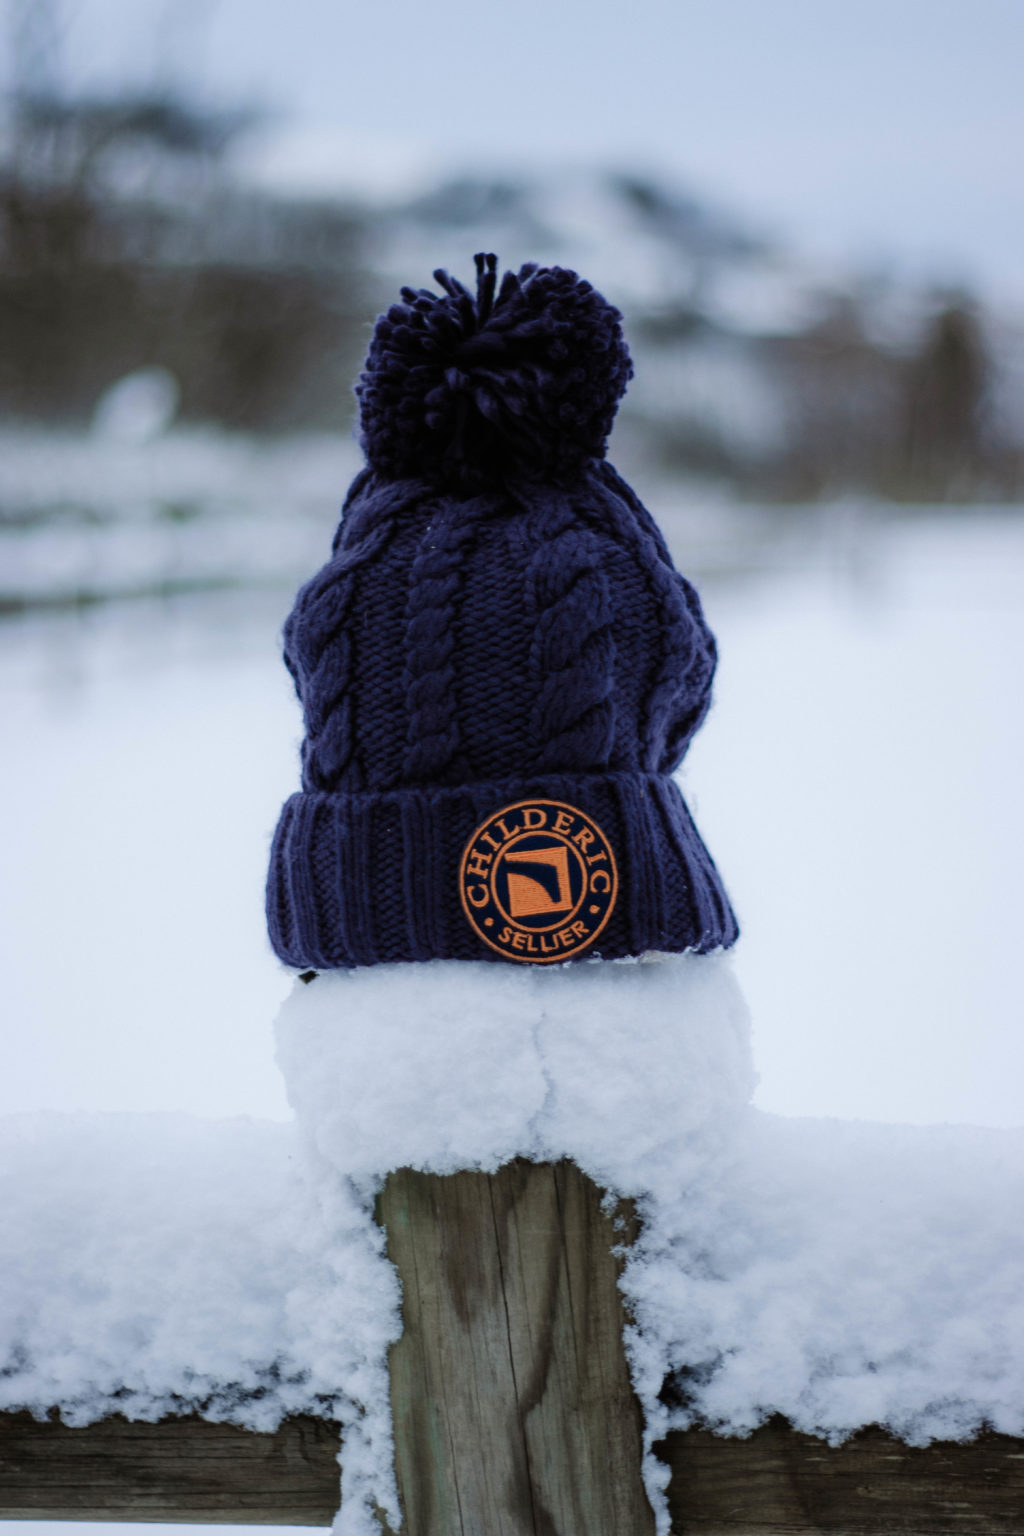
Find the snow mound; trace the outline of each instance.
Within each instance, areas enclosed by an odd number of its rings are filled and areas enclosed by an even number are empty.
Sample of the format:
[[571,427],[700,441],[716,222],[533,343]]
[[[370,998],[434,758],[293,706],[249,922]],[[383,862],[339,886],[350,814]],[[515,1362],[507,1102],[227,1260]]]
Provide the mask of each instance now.
[[800,1429],[838,1442],[862,1426],[878,1422],[911,1443],[967,1438],[986,1425],[1006,1434],[1024,1435],[1024,1131],[955,1126],[905,1126],[831,1120],[791,1120],[751,1111],[723,1166],[647,1206],[648,1226],[623,1280],[641,1327],[634,1354],[650,1395],[658,1391],[667,1366],[677,1376],[659,1412],[663,1429],[703,1422],[731,1434],[744,1433],[778,1411]]
[[397,1290],[391,1270],[380,1258],[381,1237],[359,1203],[340,1189],[327,1203],[315,1199],[299,1169],[294,1126],[240,1119],[215,1122],[175,1114],[34,1115],[0,1118],[0,1410],[28,1409],[40,1417],[55,1406],[68,1424],[84,1424],[117,1412],[142,1421],[190,1411],[258,1430],[272,1429],[289,1413],[310,1412],[348,1424],[369,1380],[379,1395],[386,1345],[397,1330]]
[[277,1017],[278,1059],[302,1137],[317,1161],[371,1189],[390,1170],[406,1165],[444,1174],[463,1168],[493,1169],[513,1157],[573,1158],[593,1176],[624,1194],[642,1194],[656,1185],[674,1191],[726,1145],[745,1111],[754,1086],[746,1009],[727,955],[681,955],[630,961],[596,961],[541,968],[498,962],[435,961],[320,973],[309,985],[298,982]]

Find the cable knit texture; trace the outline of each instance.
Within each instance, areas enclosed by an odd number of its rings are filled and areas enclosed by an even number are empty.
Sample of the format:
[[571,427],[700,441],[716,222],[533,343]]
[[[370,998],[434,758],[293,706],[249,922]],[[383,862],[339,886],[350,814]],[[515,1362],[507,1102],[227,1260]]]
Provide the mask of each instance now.
[[675,569],[654,519],[604,458],[605,438],[631,370],[618,312],[572,272],[528,266],[497,283],[495,258],[477,257],[477,296],[439,271],[440,296],[411,290],[378,322],[358,391],[367,464],[350,489],[329,562],[301,589],[285,626],[285,658],[303,707],[302,789],[285,803],[274,839],[267,890],[268,929],[276,952],[288,965],[316,969],[433,958],[499,958],[476,936],[461,907],[456,877],[466,840],[490,814],[519,800],[541,798],[566,802],[596,821],[616,851],[620,897],[590,954],[618,958],[652,949],[705,951],[734,942],[738,930],[720,879],[671,776],[708,709],[717,653],[694,589]]

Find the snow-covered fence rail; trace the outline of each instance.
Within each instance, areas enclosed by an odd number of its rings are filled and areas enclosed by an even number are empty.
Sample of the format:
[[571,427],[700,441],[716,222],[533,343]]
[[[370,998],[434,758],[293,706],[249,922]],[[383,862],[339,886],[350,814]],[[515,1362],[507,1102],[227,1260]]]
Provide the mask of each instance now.
[[[446,1176],[403,1170],[387,1180],[377,1206],[403,1286],[403,1334],[389,1356],[397,1473],[406,1536],[448,1536],[460,1529],[515,1536],[543,1531],[564,1536],[641,1536],[655,1527],[640,1477],[641,1418],[626,1371],[615,1247],[630,1241],[630,1212],[608,1213],[594,1184],[571,1162],[544,1165],[519,1159],[491,1174],[464,1172]],[[814,1532],[848,1536],[1021,1536],[1024,1531],[1024,1440],[986,1432],[974,1441],[911,1447],[875,1428],[833,1447],[776,1419],[743,1440],[700,1430],[673,1431],[654,1449],[671,1470],[668,1498],[674,1536],[790,1536]],[[274,1432],[263,1433],[185,1415],[147,1424],[113,1416],[80,1428],[10,1412],[0,1415],[0,1518],[327,1525],[338,1506],[339,1425],[306,1415],[286,1418]]]

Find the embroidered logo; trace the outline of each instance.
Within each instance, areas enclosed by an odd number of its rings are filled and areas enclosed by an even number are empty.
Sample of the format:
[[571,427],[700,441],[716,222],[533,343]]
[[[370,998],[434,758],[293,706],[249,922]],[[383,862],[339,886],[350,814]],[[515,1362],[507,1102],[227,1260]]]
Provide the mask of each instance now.
[[540,799],[515,802],[490,815],[475,831],[466,845],[459,869],[459,893],[466,917],[480,938],[505,958],[534,963],[548,963],[578,956],[603,930],[614,908],[619,883],[612,846],[598,825],[577,808],[561,802]]

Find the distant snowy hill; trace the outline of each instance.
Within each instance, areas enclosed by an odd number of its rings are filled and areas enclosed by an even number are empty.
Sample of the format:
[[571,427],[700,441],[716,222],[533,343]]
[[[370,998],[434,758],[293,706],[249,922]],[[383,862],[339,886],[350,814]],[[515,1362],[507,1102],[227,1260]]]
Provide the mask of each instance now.
[[175,386],[180,421],[264,432],[348,430],[354,413],[351,389],[374,317],[402,284],[425,285],[438,265],[468,279],[476,250],[495,250],[506,266],[529,259],[571,266],[585,274],[622,309],[637,368],[618,438],[667,471],[718,479],[752,499],[802,500],[856,489],[902,500],[1006,500],[1024,489],[1024,332],[1007,316],[981,310],[968,293],[935,292],[883,271],[825,270],[762,236],[743,218],[639,168],[557,165],[519,177],[453,173],[411,192],[368,188],[338,167],[337,190],[312,190],[294,165],[257,178],[251,157],[229,153],[230,132],[171,103],[127,103],[119,117],[108,104],[64,104],[39,120],[40,150],[0,164],[0,410],[13,419],[84,425],[120,378],[144,370],[163,369]]
[[508,266],[530,259],[578,268],[622,308],[637,371],[623,410],[623,422],[645,453],[678,471],[725,478],[747,493],[803,499],[854,487],[906,500],[958,494],[1000,498],[1018,481],[1024,437],[1024,335],[1007,317],[981,313],[968,294],[933,291],[880,271],[825,270],[759,236],[741,218],[641,172],[556,168],[517,182],[459,177],[377,212],[368,246],[377,275],[394,284],[425,285],[432,268],[443,264],[468,280],[474,250],[495,249]]

